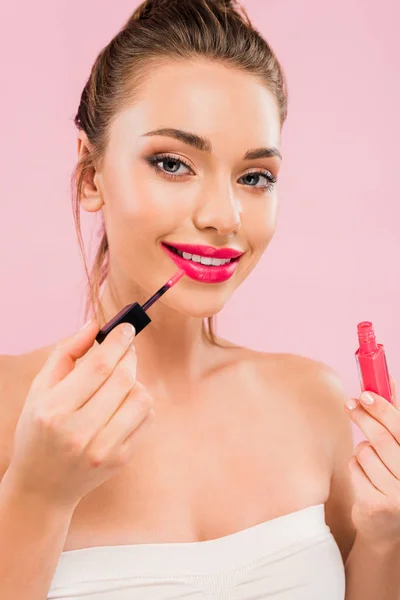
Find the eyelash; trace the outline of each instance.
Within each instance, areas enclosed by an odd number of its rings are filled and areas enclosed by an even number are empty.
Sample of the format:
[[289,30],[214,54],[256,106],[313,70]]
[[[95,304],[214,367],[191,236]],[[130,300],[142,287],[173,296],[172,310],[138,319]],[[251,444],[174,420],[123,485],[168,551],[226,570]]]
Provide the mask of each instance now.
[[[154,155],[147,158],[147,160],[152,167],[163,176],[170,179],[176,179],[181,177],[183,175],[178,175],[167,172],[157,166],[157,163],[165,161],[169,159],[170,160],[177,163],[180,163],[191,169],[190,165],[183,160],[176,157],[170,154],[166,153],[162,153],[160,154]],[[267,179],[268,183],[263,186],[248,186],[256,189],[258,194],[267,191],[271,192],[274,186],[277,182],[277,178],[269,172],[259,171],[252,171],[243,176],[244,177],[247,175],[261,175]]]

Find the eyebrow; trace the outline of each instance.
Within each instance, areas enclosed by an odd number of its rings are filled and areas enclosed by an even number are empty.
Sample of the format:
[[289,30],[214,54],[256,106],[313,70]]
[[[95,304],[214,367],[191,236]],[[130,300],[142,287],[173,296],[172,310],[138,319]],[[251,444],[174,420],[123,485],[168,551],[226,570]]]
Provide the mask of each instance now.
[[[152,136],[159,135],[171,137],[190,145],[197,149],[208,153],[212,153],[212,146],[210,140],[195,134],[183,130],[172,128],[160,128],[162,129],[152,130],[142,135],[145,136]],[[261,148],[252,149],[246,152],[242,160],[252,160],[260,158],[279,157],[282,161],[282,156],[276,147],[259,147]]]

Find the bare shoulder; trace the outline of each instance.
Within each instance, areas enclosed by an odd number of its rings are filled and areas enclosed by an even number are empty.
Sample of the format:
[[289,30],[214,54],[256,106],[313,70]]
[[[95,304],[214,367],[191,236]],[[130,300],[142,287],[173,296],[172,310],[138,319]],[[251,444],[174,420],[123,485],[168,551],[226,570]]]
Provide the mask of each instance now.
[[318,383],[328,384],[338,390],[344,390],[338,375],[331,367],[324,363],[315,359],[305,356],[289,353],[274,353],[262,352],[251,350],[254,359],[258,361],[261,367],[267,368],[271,366],[284,371],[290,376],[290,381],[295,384],[313,388]]
[[326,406],[327,402],[326,394],[329,393],[334,408],[338,406],[343,399],[344,391],[343,385],[339,376],[331,367],[324,363],[306,356],[289,353],[272,353],[236,346],[236,351],[245,363],[254,364],[261,377],[267,378],[269,385],[271,381],[271,375],[282,387],[290,388],[296,397],[301,397],[302,401],[315,404],[315,409],[319,405],[329,410],[331,406]]
[[334,414],[342,423],[343,405],[346,396],[342,381],[337,373],[328,365],[320,361],[305,356],[288,353],[271,353],[249,350],[249,356],[258,366],[261,376],[267,377],[269,381],[272,373],[277,377],[281,386],[287,388],[306,406],[312,406],[316,417],[324,419],[327,415],[331,418]]
[[352,450],[352,432],[350,422],[343,408],[346,396],[343,384],[337,373],[328,365],[310,357],[289,353],[272,353],[236,346],[233,352],[231,361],[233,369],[237,372],[241,370],[261,382],[261,389],[265,389],[265,399],[271,396],[280,398],[282,402],[286,402],[286,406],[306,414],[313,423],[313,430],[321,433],[321,440],[327,448],[330,467],[333,471],[338,435],[345,436],[348,450]]
[[268,383],[272,368],[290,392],[294,400],[300,402],[300,410],[307,410],[309,416],[313,421],[316,434],[328,442],[330,461],[330,485],[329,496],[325,504],[325,519],[339,547],[344,564],[353,545],[356,533],[351,517],[354,500],[354,493],[348,464],[354,453],[354,443],[351,422],[343,407],[347,395],[339,375],[327,364],[311,358],[293,354],[278,354],[258,353],[255,357]]
[[33,379],[44,363],[52,347],[48,346],[47,347],[39,348],[28,353],[15,355],[0,355],[0,479],[2,478],[9,465],[12,453],[13,440],[15,429],[27,396],[31,383]]

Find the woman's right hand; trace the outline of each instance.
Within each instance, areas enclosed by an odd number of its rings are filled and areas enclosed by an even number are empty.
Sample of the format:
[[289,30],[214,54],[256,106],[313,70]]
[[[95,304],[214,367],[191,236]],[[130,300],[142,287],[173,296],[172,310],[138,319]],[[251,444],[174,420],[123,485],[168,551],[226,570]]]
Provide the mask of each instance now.
[[128,463],[134,454],[138,434],[154,419],[153,400],[142,384],[136,380],[137,356],[133,345],[134,327],[131,338],[124,333],[129,324],[123,323],[114,328],[100,345],[94,341],[99,329],[96,321],[92,320],[86,327],[58,343],[33,381],[16,427],[12,457],[5,478],[9,478],[17,489],[43,498],[46,502],[74,508],[83,497],[114,474],[118,468]]

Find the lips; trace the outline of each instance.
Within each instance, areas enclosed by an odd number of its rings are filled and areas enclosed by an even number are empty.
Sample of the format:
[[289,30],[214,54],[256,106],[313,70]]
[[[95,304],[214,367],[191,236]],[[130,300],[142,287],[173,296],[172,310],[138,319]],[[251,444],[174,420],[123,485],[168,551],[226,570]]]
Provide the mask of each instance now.
[[[221,252],[211,247],[207,246],[175,244],[172,247],[168,244],[162,243],[161,246],[179,268],[184,270],[187,276],[195,280],[205,283],[217,283],[224,282],[232,276],[238,265],[242,253],[232,249],[223,249],[224,256],[220,256]],[[188,248],[190,248],[190,254],[199,254],[205,257],[204,248],[208,249],[208,257],[210,257],[210,247],[213,252],[212,258],[232,258],[226,255],[229,251],[237,256],[233,257],[229,263],[219,266],[207,265],[184,258],[175,252],[172,248],[177,248],[183,252],[189,252]],[[219,253],[219,257],[214,255]]]

